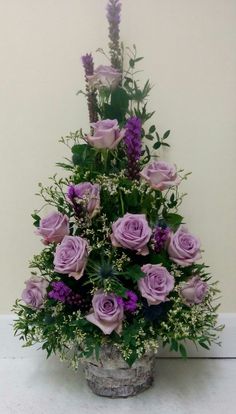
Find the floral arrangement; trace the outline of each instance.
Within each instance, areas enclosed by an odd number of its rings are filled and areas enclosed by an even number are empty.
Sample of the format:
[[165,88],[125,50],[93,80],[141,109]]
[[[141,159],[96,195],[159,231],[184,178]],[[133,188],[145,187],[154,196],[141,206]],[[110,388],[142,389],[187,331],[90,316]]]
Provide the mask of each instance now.
[[189,176],[171,164],[159,158],[160,147],[169,147],[167,141],[169,130],[161,136],[150,120],[154,113],[148,111],[147,103],[151,87],[149,80],[142,86],[136,78],[138,64],[144,58],[138,57],[136,47],[127,48],[120,42],[119,31],[121,4],[119,0],[108,0],[107,15],[109,27],[109,55],[102,49],[98,49],[110,63],[95,68],[92,54],[82,55],[82,63],[85,75],[85,90],[77,92],[85,96],[88,106],[90,128],[85,134],[81,129],[60,140],[71,150],[72,157],[57,165],[67,172],[67,179],[54,175],[49,186],[39,185],[39,194],[46,205],[51,207],[50,214],[42,213],[42,209],[32,214],[37,235],[41,237],[43,245],[41,253],[35,255],[30,263],[31,277],[26,281],[22,296],[14,305],[14,311],[17,315],[14,332],[29,346],[35,343],[41,343],[48,356],[52,353],[60,354],[62,359],[70,359],[73,367],[77,368],[79,360],[94,354],[98,357],[101,345],[111,343],[117,347],[129,365],[148,351],[157,352],[159,345],[166,346],[186,357],[185,341],[189,340],[208,349],[213,342],[218,343],[218,331],[223,328],[217,325],[218,291],[216,282],[212,282],[206,265],[201,262],[201,247],[199,239],[188,230],[178,211],[184,196],[179,190],[180,183]]

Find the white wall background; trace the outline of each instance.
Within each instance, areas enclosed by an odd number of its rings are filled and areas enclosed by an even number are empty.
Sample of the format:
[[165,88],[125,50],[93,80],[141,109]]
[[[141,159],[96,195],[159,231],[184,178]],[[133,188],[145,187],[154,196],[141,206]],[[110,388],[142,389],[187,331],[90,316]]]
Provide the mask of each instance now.
[[[154,119],[161,132],[171,128],[171,149],[166,156],[188,171],[194,172],[182,190],[189,192],[182,209],[192,232],[199,236],[205,249],[204,257],[221,286],[223,295],[221,312],[236,312],[236,192],[235,188],[236,170],[236,120],[235,116],[236,100],[236,0],[123,0],[122,37],[126,45],[136,43],[141,56],[145,56],[142,67],[155,86],[152,95],[151,105],[157,112]],[[0,278],[0,313],[8,313],[16,296],[20,296],[24,280],[30,276],[27,267],[29,258],[41,248],[40,242],[34,234],[30,215],[33,209],[41,205],[40,199],[34,196],[39,181],[47,182],[47,177],[55,172],[54,164],[65,154],[65,149],[56,141],[63,135],[80,127],[88,128],[86,106],[82,98],[74,95],[83,85],[83,72],[80,62],[81,54],[105,46],[107,41],[107,26],[104,14],[106,0],[0,0],[0,179],[1,183],[0,242],[1,265]],[[101,63],[99,55],[96,62]]]

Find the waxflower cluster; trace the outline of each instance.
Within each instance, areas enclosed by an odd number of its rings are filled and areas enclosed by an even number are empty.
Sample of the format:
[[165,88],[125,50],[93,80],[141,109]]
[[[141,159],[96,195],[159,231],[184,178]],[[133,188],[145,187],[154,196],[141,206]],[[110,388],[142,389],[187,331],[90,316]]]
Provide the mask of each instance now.
[[[14,308],[19,317],[15,327],[29,345],[40,339],[48,353],[59,352],[65,348],[71,349],[75,343],[82,357],[89,355],[105,341],[110,341],[120,349],[125,359],[131,364],[145,352],[150,351],[157,352],[159,340],[182,353],[184,347],[176,342],[189,339],[205,347],[217,340],[216,308],[213,303],[217,290],[201,260],[201,245],[198,237],[189,230],[178,210],[182,197],[179,192],[179,186],[183,178],[175,165],[159,158],[158,148],[165,143],[169,130],[161,139],[153,124],[147,131],[146,123],[153,114],[147,112],[146,98],[150,90],[148,81],[142,89],[127,75],[141,58],[137,58],[135,49],[126,72],[123,67],[124,58],[119,40],[119,30],[121,3],[117,0],[108,0],[107,12],[109,30],[111,65],[101,65],[94,69],[93,55],[88,53],[81,58],[85,74],[85,84],[90,124],[87,133],[75,133],[70,146],[72,153],[69,164],[61,164],[69,173],[69,178],[58,180],[54,177],[53,185],[42,189],[41,194],[52,210],[47,214],[36,212],[33,216],[37,234],[42,239],[43,251],[31,263],[32,275],[25,283],[25,287]],[[157,141],[153,147],[152,156],[145,139],[153,140],[156,135]],[[46,329],[50,322],[50,330]]]

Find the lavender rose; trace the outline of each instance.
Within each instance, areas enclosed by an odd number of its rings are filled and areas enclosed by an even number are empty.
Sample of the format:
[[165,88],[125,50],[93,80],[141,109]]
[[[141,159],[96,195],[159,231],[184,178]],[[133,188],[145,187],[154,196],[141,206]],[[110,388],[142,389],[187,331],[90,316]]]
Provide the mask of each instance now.
[[180,290],[180,294],[183,300],[186,305],[190,306],[201,303],[204,299],[208,292],[209,288],[207,283],[201,280],[199,276],[193,276],[193,277],[189,279],[186,283],[182,285]]
[[105,87],[109,88],[114,89],[118,86],[121,80],[122,76],[121,72],[110,66],[100,65],[94,70],[94,74],[92,75],[87,76],[88,82],[90,87],[93,88]]
[[115,247],[121,247],[126,248],[131,250],[135,250],[141,255],[147,255],[149,252],[147,245],[150,239],[153,230],[149,226],[145,214],[134,214],[126,213],[123,217],[118,219],[117,221],[113,223],[112,228],[113,232],[111,236],[112,245]]
[[47,288],[49,284],[46,279],[43,278],[38,276],[32,276],[30,279],[25,282],[26,286],[22,293],[22,299],[26,304],[28,306],[31,308],[36,309],[42,308],[44,300],[47,294]]
[[88,214],[91,218],[99,211],[100,205],[100,186],[97,184],[93,184],[89,182],[85,182],[75,185],[70,185],[67,192],[67,196],[70,202],[74,205],[80,204],[84,207]]
[[119,130],[118,120],[112,120],[109,119],[105,120],[101,120],[91,124],[94,129],[94,135],[87,135],[87,142],[96,148],[101,149],[114,149],[118,144],[124,137],[125,133],[125,129]]
[[141,293],[144,298],[146,298],[149,305],[155,305],[159,304],[168,300],[167,296],[168,296],[169,292],[173,290],[174,286],[174,277],[168,272],[166,268],[158,264],[157,265],[147,264],[142,266],[141,270],[145,273],[145,276],[138,281],[138,286]]
[[73,277],[77,280],[80,279],[83,274],[87,262],[88,250],[87,252],[88,245],[87,241],[80,237],[76,236],[65,236],[61,244],[57,246],[54,257],[54,270],[59,273],[65,274],[69,274],[69,276]]
[[164,161],[153,161],[153,162],[143,168],[143,169],[140,173],[141,177],[146,180],[151,187],[155,189],[158,189],[162,191],[170,187],[178,185],[181,182],[177,174],[175,166],[172,165]]
[[36,233],[42,236],[43,238],[43,242],[44,244],[48,244],[53,242],[58,243],[60,243],[64,237],[64,236],[69,234],[69,220],[68,216],[61,214],[63,213],[57,212],[52,212],[45,217],[40,220],[39,227]]
[[201,258],[200,247],[200,242],[197,237],[189,233],[185,227],[181,225],[175,233],[171,233],[169,240],[168,247],[168,251],[170,259],[176,263],[181,266],[186,267],[192,264]]
[[93,312],[87,315],[86,319],[97,326],[102,330],[104,334],[110,334],[114,329],[118,333],[120,333],[122,329],[122,322],[124,315],[124,309],[123,304],[119,301],[117,296],[112,293],[106,294],[102,291],[98,291],[94,296],[92,300]]

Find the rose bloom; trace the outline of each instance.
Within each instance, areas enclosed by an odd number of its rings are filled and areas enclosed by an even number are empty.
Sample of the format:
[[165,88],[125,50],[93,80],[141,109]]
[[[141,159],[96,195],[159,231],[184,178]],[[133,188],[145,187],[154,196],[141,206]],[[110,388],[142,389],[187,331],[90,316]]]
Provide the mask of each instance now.
[[82,182],[82,183],[75,185],[70,185],[67,192],[67,196],[70,202],[75,203],[82,202],[88,214],[91,218],[99,211],[100,205],[100,186],[97,184],[93,184],[89,182]]
[[76,236],[65,236],[61,244],[57,246],[54,257],[54,270],[59,273],[65,274],[69,274],[69,276],[73,277],[77,280],[80,279],[83,274],[87,262],[88,250],[87,252],[88,245],[87,241],[80,237]]
[[152,188],[161,190],[162,191],[170,187],[178,185],[181,182],[177,174],[175,166],[168,163],[164,161],[153,161],[153,162],[144,167],[140,174],[143,179],[145,179]]
[[120,333],[122,329],[122,322],[124,315],[124,309],[123,304],[119,301],[117,296],[113,293],[105,294],[102,290],[95,293],[95,294],[92,300],[93,312],[87,315],[86,319],[97,326],[102,330],[104,334],[110,334],[114,329],[118,333]]
[[105,87],[109,88],[114,89],[118,86],[122,78],[122,76],[121,72],[110,66],[100,65],[94,70],[94,74],[92,75],[87,76],[87,79],[90,87],[93,88]]
[[134,214],[126,213],[123,217],[118,219],[117,221],[113,223],[112,228],[113,232],[111,236],[112,245],[115,247],[121,247],[126,248],[131,250],[135,250],[141,255],[147,255],[149,252],[147,245],[149,241],[152,234],[152,230],[149,226],[145,214]]
[[87,139],[88,143],[96,148],[101,149],[114,149],[118,144],[124,137],[125,133],[125,129],[119,130],[118,120],[112,120],[109,119],[105,120],[101,120],[91,124],[94,130],[94,135],[87,135]]
[[169,238],[168,247],[168,252],[170,259],[179,265],[185,267],[189,266],[201,258],[200,247],[200,242],[198,238],[193,235],[189,233],[185,226],[181,225],[175,233],[171,233]]
[[38,234],[42,236],[43,238],[43,243],[46,244],[53,243],[51,242],[59,243],[61,242],[65,235],[69,235],[69,219],[67,215],[63,215],[62,213],[58,212],[52,212],[45,217],[40,220],[39,227],[36,232]]
[[193,277],[189,279],[186,283],[182,285],[180,290],[180,294],[183,300],[186,305],[190,306],[201,303],[207,295],[209,288],[207,283],[201,280],[199,276],[193,276]]
[[141,270],[145,273],[145,276],[138,281],[138,286],[141,293],[143,297],[147,299],[148,305],[155,305],[159,304],[168,300],[167,296],[168,296],[169,292],[173,290],[175,281],[173,276],[169,273],[167,269],[159,264],[155,265],[147,264],[142,266]]
[[22,293],[22,299],[26,304],[28,306],[31,308],[35,309],[39,309],[43,307],[43,303],[45,298],[47,294],[47,288],[49,284],[47,280],[41,277],[37,276],[32,276],[30,279],[25,282],[26,286]]

